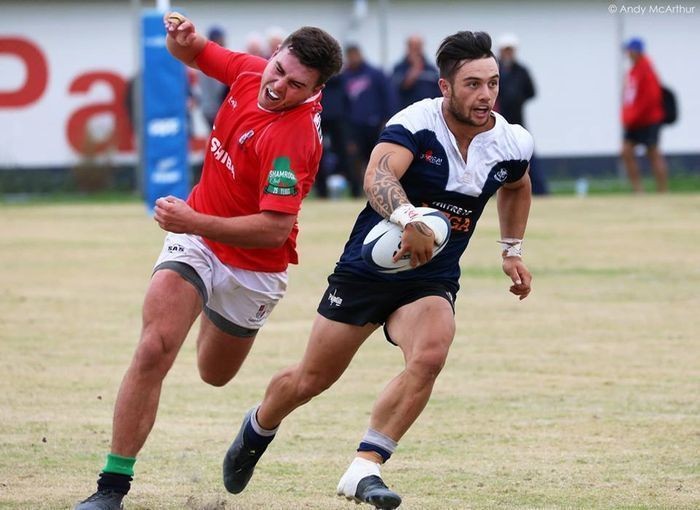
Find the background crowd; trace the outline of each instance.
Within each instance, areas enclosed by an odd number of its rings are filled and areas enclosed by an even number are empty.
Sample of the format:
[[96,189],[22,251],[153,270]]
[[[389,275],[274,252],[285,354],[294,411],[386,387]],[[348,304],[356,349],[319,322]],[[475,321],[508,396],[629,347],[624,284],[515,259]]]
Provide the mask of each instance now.
[[[315,185],[315,194],[321,198],[336,198],[347,195],[354,197],[363,196],[362,185],[363,174],[372,149],[384,125],[394,113],[417,101],[441,96],[438,85],[439,73],[430,56],[425,54],[423,37],[417,33],[406,38],[404,57],[387,73],[366,60],[361,44],[352,42],[345,45],[343,71],[329,81],[323,91],[322,131],[324,136],[324,151]],[[643,146],[659,191],[667,191],[667,167],[659,146],[661,126],[674,121],[664,109],[670,107],[663,102],[661,83],[644,51],[644,42],[637,37],[627,41],[622,49],[630,59],[630,66],[626,76],[621,121],[624,132],[620,157],[634,191],[642,192],[640,167],[637,161],[637,149]],[[536,96],[535,80],[526,66],[518,60],[519,41],[515,34],[503,34],[495,41],[499,59],[500,89],[495,109],[510,123],[526,126],[525,105]],[[227,91],[223,85],[201,74],[192,79],[194,102],[199,105],[209,127],[213,124],[215,114]],[[248,34],[242,51],[268,59],[288,33],[280,27],[272,26],[261,32],[253,31]],[[549,191],[546,176],[539,166],[535,154],[532,158],[530,171],[533,195],[548,195]],[[211,27],[207,36],[223,46],[227,46],[223,28]]]

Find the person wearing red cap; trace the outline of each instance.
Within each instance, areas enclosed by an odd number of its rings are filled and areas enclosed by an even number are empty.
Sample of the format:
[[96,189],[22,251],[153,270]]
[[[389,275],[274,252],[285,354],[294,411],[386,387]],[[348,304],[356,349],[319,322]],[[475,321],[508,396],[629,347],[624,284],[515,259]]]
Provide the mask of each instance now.
[[667,191],[667,168],[665,160],[659,148],[659,134],[664,115],[661,86],[651,62],[644,52],[644,42],[638,38],[631,38],[624,47],[632,64],[625,78],[622,111],[622,123],[624,128],[622,158],[633,190],[638,193],[643,191],[640,170],[635,153],[636,146],[644,144],[656,182],[658,191],[663,192]]

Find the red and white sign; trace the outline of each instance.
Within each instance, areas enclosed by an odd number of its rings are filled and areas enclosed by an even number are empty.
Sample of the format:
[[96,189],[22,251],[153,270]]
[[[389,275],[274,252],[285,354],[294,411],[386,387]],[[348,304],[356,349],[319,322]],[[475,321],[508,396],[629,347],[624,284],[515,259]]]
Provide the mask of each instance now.
[[[137,68],[137,36],[132,12],[122,5],[106,4],[96,8],[70,3],[42,6],[41,17],[25,5],[11,3],[3,12],[4,23],[17,33],[0,33],[0,168],[43,168],[72,166],[88,156],[111,160],[117,163],[132,163],[136,159],[134,138],[127,106],[127,85]],[[190,148],[201,149],[206,141],[200,139],[191,141]],[[198,130],[199,139],[208,134]]]

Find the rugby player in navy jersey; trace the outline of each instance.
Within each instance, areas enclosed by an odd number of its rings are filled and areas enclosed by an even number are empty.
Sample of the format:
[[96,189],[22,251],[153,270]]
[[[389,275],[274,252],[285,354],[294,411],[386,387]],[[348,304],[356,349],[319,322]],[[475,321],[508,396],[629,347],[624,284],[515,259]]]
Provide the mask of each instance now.
[[[262,403],[248,412],[224,460],[224,483],[229,492],[238,493],[246,487],[258,460],[287,415],[332,385],[344,372],[357,350],[373,331],[383,325],[386,338],[402,350],[406,366],[384,389],[373,406],[369,426],[361,440],[355,458],[339,482],[337,494],[384,510],[399,507],[402,498],[383,483],[379,468],[395,451],[397,444],[426,406],[435,381],[444,364],[455,333],[454,302],[459,286],[459,263],[488,199],[496,193],[502,245],[502,269],[511,281],[509,291],[523,300],[531,291],[531,276],[522,259],[522,244],[532,198],[528,168],[533,149],[532,136],[521,126],[508,124],[502,116],[492,110],[499,90],[499,73],[488,33],[462,31],[445,38],[437,53],[442,98],[419,101],[396,114],[387,124],[374,150],[366,172],[364,186],[369,202],[359,215],[322,298],[303,359],[297,364],[281,371],[272,378]],[[394,260],[410,252],[412,270],[389,274],[372,270],[361,258],[362,241],[369,230],[385,217],[403,227],[402,245]],[[422,206],[438,209],[448,217],[453,228],[448,245],[431,261],[435,237],[415,208]]]

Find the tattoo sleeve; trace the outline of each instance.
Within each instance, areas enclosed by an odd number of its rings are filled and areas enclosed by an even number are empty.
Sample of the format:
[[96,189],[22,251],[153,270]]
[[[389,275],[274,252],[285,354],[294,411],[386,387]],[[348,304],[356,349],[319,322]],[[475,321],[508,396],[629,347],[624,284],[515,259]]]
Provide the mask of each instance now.
[[393,153],[389,152],[381,157],[378,163],[373,176],[373,181],[367,191],[368,200],[373,209],[385,218],[389,218],[394,210],[403,204],[410,203],[399,181],[394,173],[390,168],[389,161]]

